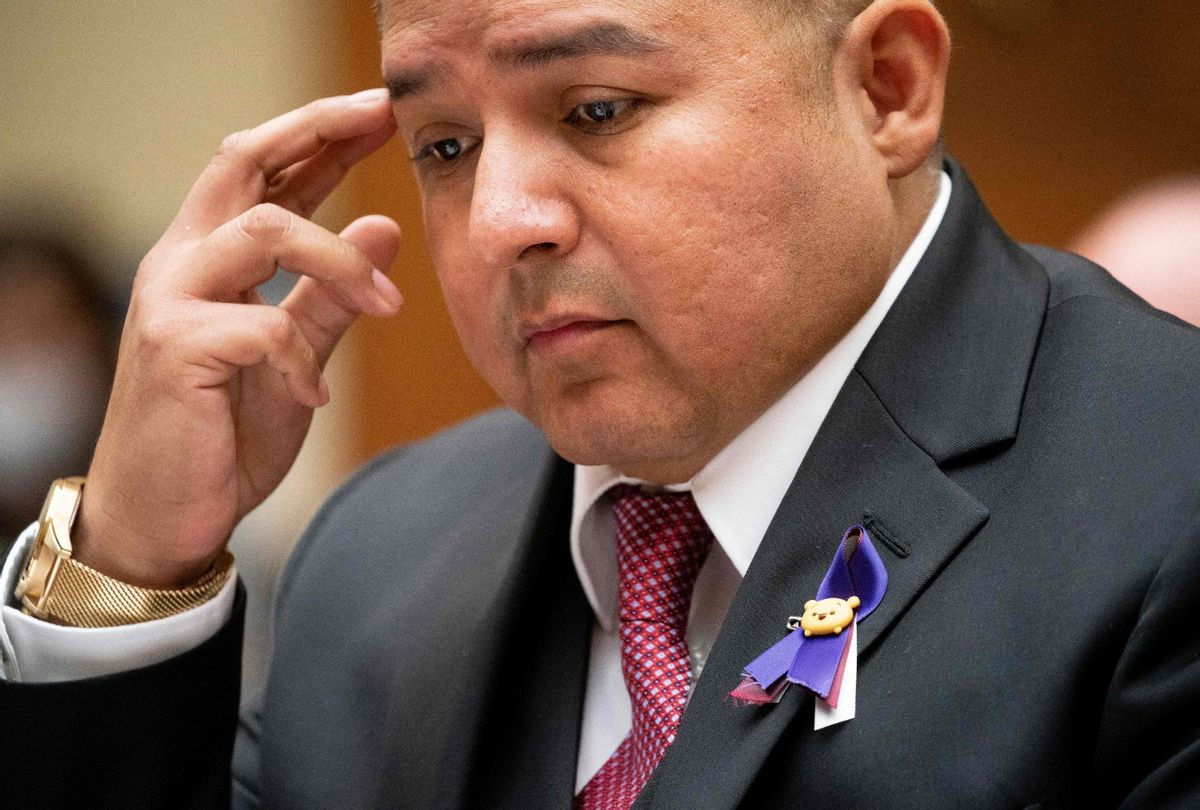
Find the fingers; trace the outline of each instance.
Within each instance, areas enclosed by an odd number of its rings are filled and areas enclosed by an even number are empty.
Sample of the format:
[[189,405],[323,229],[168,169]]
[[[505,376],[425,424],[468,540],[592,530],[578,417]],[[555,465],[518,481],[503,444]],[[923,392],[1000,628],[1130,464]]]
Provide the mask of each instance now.
[[309,409],[319,407],[328,401],[329,393],[313,348],[294,319],[281,308],[263,305],[205,303],[196,307],[184,328],[172,329],[168,345],[181,356],[195,379],[188,381],[202,388],[223,386],[238,371],[264,362],[280,374],[292,398]]
[[[204,234],[265,199],[278,172],[317,155],[328,145],[364,137],[361,147],[373,142],[376,148],[390,136],[395,127],[384,89],[378,88],[353,95],[322,99],[287,113],[252,129],[229,136],[189,193],[173,226],[181,234]],[[334,164],[341,158],[351,158],[350,165],[371,150],[348,149],[349,154],[334,155]],[[316,172],[318,179],[328,180],[328,172]],[[299,196],[298,188],[291,193]]]
[[363,251],[304,218],[271,204],[263,204],[254,207],[219,228],[195,247],[183,265],[166,271],[175,277],[172,284],[190,297],[226,301],[244,298],[245,294],[270,278],[277,266],[319,281],[348,307],[380,316],[393,315],[402,302],[399,292],[385,277],[376,273],[374,265]]
[[400,246],[401,230],[399,225],[388,217],[380,215],[368,215],[355,220],[341,232],[340,238],[359,249],[376,268],[389,268],[395,260]]
[[328,144],[317,154],[276,174],[267,193],[266,200],[308,218],[339,184],[350,168],[384,144],[394,132],[393,126],[379,129],[361,136]]
[[[403,302],[399,291],[376,267],[389,267],[398,251],[399,227],[386,217],[364,217],[336,236],[306,219],[356,162],[380,147],[396,130],[384,89],[320,100],[247,131],[230,136],[192,189],[172,226],[143,262],[135,282],[135,301],[156,302],[154,310],[170,311],[164,294],[175,300],[175,313],[202,311],[205,315],[180,332],[180,319],[164,329],[160,317],[140,332],[155,346],[171,353],[185,350],[189,381],[198,388],[226,386],[238,369],[265,363],[276,370],[294,400],[313,408],[329,399],[320,369],[347,328],[361,312],[384,316],[394,314]],[[264,306],[255,289],[280,267],[303,276],[282,307]]]
[[[339,341],[358,315],[357,311],[345,305],[344,300],[326,285],[307,277],[301,280],[280,306],[292,315],[316,353],[318,362],[323,367]],[[394,221],[386,217],[374,215],[357,219],[339,235],[342,239],[358,248],[375,268],[388,268],[394,262],[400,239],[400,228]]]

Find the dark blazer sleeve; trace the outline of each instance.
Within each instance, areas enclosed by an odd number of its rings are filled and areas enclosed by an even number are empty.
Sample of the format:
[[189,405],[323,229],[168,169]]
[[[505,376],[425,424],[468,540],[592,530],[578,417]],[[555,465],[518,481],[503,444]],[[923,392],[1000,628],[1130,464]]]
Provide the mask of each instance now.
[[60,683],[27,683],[0,681],[0,801],[5,808],[228,808],[230,800],[230,763],[237,719],[245,593],[239,582],[232,619],[212,638],[189,652],[153,666],[99,678]]
[[1186,527],[1163,561],[1148,591],[1109,688],[1099,734],[1096,756],[1096,806],[1118,806],[1125,808],[1200,807],[1200,620],[1200,584],[1200,518]]

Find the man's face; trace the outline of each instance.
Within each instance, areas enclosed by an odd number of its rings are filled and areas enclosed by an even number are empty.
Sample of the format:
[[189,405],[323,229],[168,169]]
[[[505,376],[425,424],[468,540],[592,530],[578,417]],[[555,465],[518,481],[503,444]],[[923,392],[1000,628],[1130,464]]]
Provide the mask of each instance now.
[[628,473],[664,483],[688,478],[801,376],[849,328],[878,292],[890,266],[889,235],[877,232],[887,201],[887,181],[852,124],[854,112],[815,56],[788,55],[744,3],[671,0],[396,0],[384,9],[383,65],[394,95],[399,132],[413,154],[435,266],[453,319],[470,359],[502,398],[544,430],[558,453],[581,464],[609,463]]

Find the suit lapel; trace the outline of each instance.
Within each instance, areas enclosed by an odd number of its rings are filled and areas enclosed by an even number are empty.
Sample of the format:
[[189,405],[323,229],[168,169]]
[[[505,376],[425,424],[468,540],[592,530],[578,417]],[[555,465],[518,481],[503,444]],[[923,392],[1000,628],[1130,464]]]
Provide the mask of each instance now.
[[[859,376],[851,376],[834,407],[846,418],[827,422],[775,517],[737,595],[692,698],[677,737],[655,775],[645,807],[732,807],[736,805],[782,734],[812,734],[813,698],[799,688],[791,690],[778,705],[762,707],[737,706],[728,696],[749,661],[784,635],[786,617],[800,612],[805,601],[813,597],[847,526],[870,519],[889,575],[889,588],[881,605],[861,626],[859,689],[879,688],[882,675],[871,670],[869,652],[926,584],[986,519],[987,510],[952,482],[897,427]],[[885,526],[889,543],[881,541]]]
[[[397,678],[388,707],[377,719],[383,734],[375,806],[409,805],[435,807],[568,808],[572,799],[592,612],[573,572],[568,542],[573,469],[547,450],[546,467],[513,484],[500,503],[477,504],[464,511],[460,524],[438,541],[443,547],[484,548],[461,576],[473,578],[468,601],[444,591],[463,588],[443,571],[427,582],[435,592],[418,596],[421,603],[434,605],[451,598],[461,608],[454,616],[430,615],[429,622],[438,622],[437,643],[422,645],[425,657],[413,663],[433,694],[412,691],[412,678]],[[406,640],[399,638],[396,649],[383,648],[387,671],[394,673],[396,661],[408,660]],[[381,633],[406,624],[391,614],[380,617]]]
[[783,735],[806,735],[818,746],[821,734],[812,730],[813,697],[794,687],[777,706],[738,706],[726,695],[739,681],[743,666],[785,634],[784,621],[813,597],[847,525],[866,522],[889,573],[888,594],[861,628],[859,689],[884,688],[888,673],[873,670],[870,653],[927,585],[986,521],[989,511],[942,470],[1003,449],[1015,436],[1026,382],[1045,309],[1048,287],[1044,271],[1006,238],[989,218],[965,174],[950,162],[954,191],[943,223],[916,271],[846,382],[781,505],[740,588],[690,702],[677,737],[635,807],[731,808],[738,804]]
[[494,675],[491,700],[475,765],[474,797],[467,806],[529,810],[533,808],[569,808],[573,799],[587,661],[594,615],[573,568],[568,543],[572,481],[571,466],[558,459],[554,478],[523,561],[515,567],[506,595],[507,604],[499,609],[496,616],[509,618],[495,629],[502,634],[504,653]]

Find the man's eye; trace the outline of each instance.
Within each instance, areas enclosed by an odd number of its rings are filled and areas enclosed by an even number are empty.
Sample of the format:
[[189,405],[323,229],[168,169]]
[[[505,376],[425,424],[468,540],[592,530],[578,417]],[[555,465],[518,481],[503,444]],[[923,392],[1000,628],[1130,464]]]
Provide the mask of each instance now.
[[414,161],[419,161],[431,158],[439,162],[448,163],[455,161],[472,145],[472,139],[456,138],[446,138],[427,144],[418,151]]
[[619,124],[619,120],[627,114],[637,103],[635,99],[621,99],[617,100],[601,100],[588,102],[574,106],[563,121],[587,131],[604,131]]

